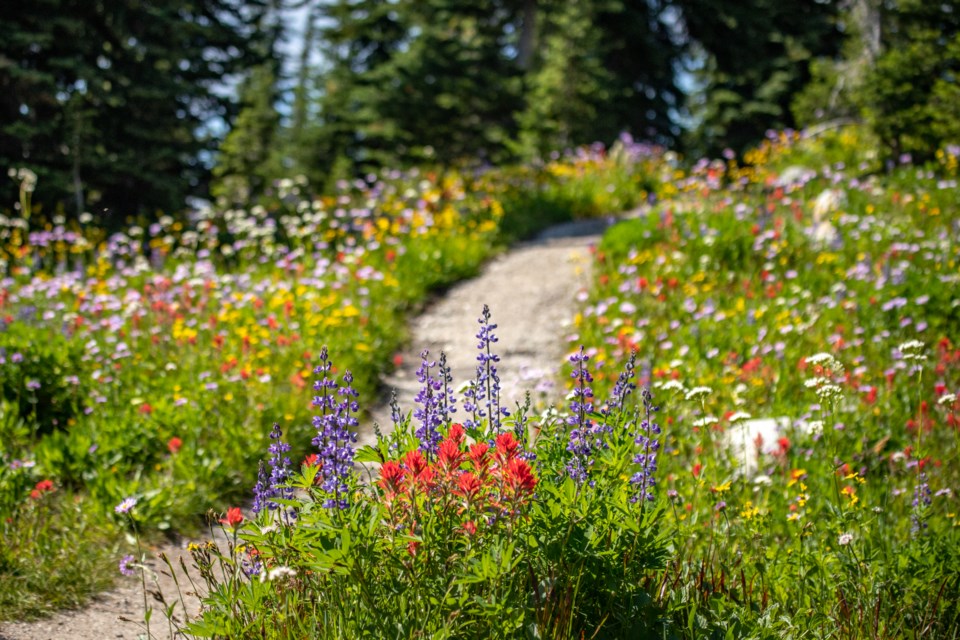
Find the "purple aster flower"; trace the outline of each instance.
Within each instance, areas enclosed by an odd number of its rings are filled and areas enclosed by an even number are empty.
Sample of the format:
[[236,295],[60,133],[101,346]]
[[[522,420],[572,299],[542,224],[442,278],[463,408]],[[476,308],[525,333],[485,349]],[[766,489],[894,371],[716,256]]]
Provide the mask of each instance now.
[[639,500],[654,501],[654,488],[656,484],[657,458],[660,444],[658,438],[661,433],[661,429],[653,419],[655,413],[659,411],[659,407],[652,405],[653,396],[648,388],[644,388],[641,393],[644,410],[643,420],[639,423],[635,444],[639,450],[632,461],[639,466],[639,470],[631,477],[631,483],[637,488],[637,494],[630,500],[634,502]]
[[416,406],[412,415],[420,424],[415,433],[420,443],[419,448],[429,457],[436,454],[441,438],[439,427],[444,423],[446,398],[445,384],[442,371],[440,377],[433,376],[431,370],[438,363],[429,361],[429,351],[424,349],[421,353],[421,365],[417,372],[417,377],[422,386],[414,399]]
[[137,499],[134,497],[128,497],[123,499],[119,504],[115,506],[115,512],[118,514],[127,514],[135,507],[137,503]]
[[121,574],[127,576],[132,576],[136,574],[132,566],[135,560],[134,556],[128,554],[121,559],[119,563],[119,570]]
[[488,420],[489,432],[499,434],[501,430],[501,418],[510,415],[508,410],[500,406],[500,382],[496,365],[500,360],[499,356],[492,352],[492,344],[499,342],[493,330],[499,326],[490,322],[491,315],[487,304],[482,307],[482,314],[478,321],[481,327],[476,336],[479,341],[477,346],[480,351],[477,357],[478,363],[476,377],[472,385],[464,394],[464,410],[471,413],[471,418],[465,421],[465,427],[479,428],[484,418]]
[[344,373],[342,387],[328,377],[332,367],[325,345],[320,354],[321,363],[313,371],[318,377],[314,384],[315,395],[312,405],[320,412],[312,420],[318,435],[311,442],[319,449],[318,462],[320,466],[320,488],[328,496],[322,505],[326,508],[336,508],[343,509],[347,507],[348,480],[352,472],[354,453],[353,445],[356,441],[356,435],[352,430],[359,424],[354,414],[360,409],[356,399],[358,393],[352,388],[353,376],[349,370]]

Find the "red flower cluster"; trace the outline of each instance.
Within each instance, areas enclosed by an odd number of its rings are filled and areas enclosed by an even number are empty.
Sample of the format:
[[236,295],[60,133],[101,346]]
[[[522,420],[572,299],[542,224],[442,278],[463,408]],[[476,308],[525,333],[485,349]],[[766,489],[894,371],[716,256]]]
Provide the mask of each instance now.
[[244,517],[239,507],[230,507],[224,517],[219,520],[220,523],[235,529],[244,521]]
[[[380,470],[379,485],[383,492],[383,500],[390,513],[391,524],[397,531],[406,528],[415,532],[420,519],[433,515],[440,518],[453,518],[461,532],[469,536],[477,535],[478,523],[494,526],[501,522],[512,521],[521,514],[522,508],[531,498],[537,482],[529,463],[520,456],[520,444],[511,432],[497,435],[493,448],[482,442],[466,445],[464,427],[454,423],[445,439],[440,443],[436,460],[428,461],[420,450],[409,451],[400,460],[384,462]],[[411,554],[417,553],[415,544],[411,549]]]
[[39,500],[47,493],[54,491],[54,485],[52,480],[47,479],[37,482],[34,489],[30,493],[30,498],[34,500]]

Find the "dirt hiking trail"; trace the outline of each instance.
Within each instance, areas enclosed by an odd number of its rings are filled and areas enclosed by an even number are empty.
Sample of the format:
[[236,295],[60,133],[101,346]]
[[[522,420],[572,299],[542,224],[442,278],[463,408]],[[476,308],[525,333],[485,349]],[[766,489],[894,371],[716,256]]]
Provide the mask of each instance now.
[[[421,315],[410,323],[410,343],[402,356],[402,365],[383,382],[388,389],[396,389],[402,411],[410,411],[419,386],[416,376],[422,350],[430,350],[430,360],[438,360],[441,351],[446,352],[455,386],[475,378],[478,322],[484,304],[489,305],[498,339],[495,349],[501,360],[498,371],[503,389],[501,405],[512,410],[528,390],[536,400],[555,401],[559,392],[556,383],[577,305],[576,295],[588,287],[592,261],[589,248],[597,243],[607,221],[593,220],[565,224],[550,228],[533,241],[518,245],[487,263],[478,277],[458,284],[430,304]],[[123,578],[116,589],[99,595],[84,608],[32,622],[0,623],[0,640],[134,640],[147,637],[143,625],[144,601],[139,578]],[[192,562],[184,544],[146,550],[148,564],[157,575],[157,582],[148,579],[148,592],[160,590],[171,602],[178,589],[165,564],[156,557],[164,552],[177,568],[181,557],[189,568]],[[148,593],[148,601],[154,610],[151,622],[151,638],[165,640],[172,638],[161,610],[163,605]],[[187,577],[178,571],[177,579],[186,597],[187,613],[193,618],[200,604]],[[386,431],[392,427],[388,397],[373,412],[373,419]],[[372,430],[366,429],[360,433],[360,445],[373,442]],[[182,622],[183,612],[178,604],[175,617]],[[464,417],[460,408],[454,419]]]

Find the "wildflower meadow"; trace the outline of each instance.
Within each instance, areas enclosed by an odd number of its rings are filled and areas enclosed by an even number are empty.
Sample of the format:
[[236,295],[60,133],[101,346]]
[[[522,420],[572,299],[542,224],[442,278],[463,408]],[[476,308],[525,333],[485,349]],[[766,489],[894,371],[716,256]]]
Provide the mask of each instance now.
[[[116,577],[147,582],[142,542],[172,531],[197,535],[206,513],[227,536],[190,545],[203,611],[184,622],[180,594],[144,603],[146,635],[161,625],[195,638],[946,638],[960,637],[960,513],[957,505],[960,370],[957,153],[944,148],[930,164],[882,166],[864,129],[849,127],[814,135],[779,132],[751,152],[692,163],[625,138],[611,149],[584,148],[541,166],[476,173],[395,173],[346,184],[333,196],[315,196],[296,179],[278,185],[272,199],[248,211],[208,210],[111,235],[27,219],[4,220],[3,333],[0,516],[1,615],[29,615],[78,602]],[[474,273],[504,243],[553,221],[631,209],[596,246],[593,282],[572,322],[563,369],[566,398],[551,406],[505,406],[500,400],[497,309],[477,308],[477,368],[471,380],[454,380],[442,352],[420,354],[419,392],[410,406],[394,405],[392,425],[370,425],[365,412],[381,397],[376,382],[402,347],[404,321],[431,292]],[[373,432],[375,444],[359,446],[357,434]]]

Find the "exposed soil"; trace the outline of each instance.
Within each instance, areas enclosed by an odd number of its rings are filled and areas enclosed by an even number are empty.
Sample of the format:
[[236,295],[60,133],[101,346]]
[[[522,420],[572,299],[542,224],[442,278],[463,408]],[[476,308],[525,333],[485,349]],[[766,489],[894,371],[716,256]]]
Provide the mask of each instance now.
[[[605,225],[604,221],[589,221],[552,227],[534,241],[517,246],[488,263],[478,277],[455,286],[439,298],[411,323],[411,341],[396,372],[385,381],[386,388],[396,388],[402,411],[410,411],[419,386],[416,376],[422,350],[429,349],[431,361],[439,358],[441,350],[447,354],[455,385],[474,378],[476,370],[478,320],[484,303],[490,307],[499,340],[496,351],[502,357],[497,369],[503,385],[502,405],[511,409],[524,399],[524,391],[530,391],[536,400],[549,401],[557,398],[556,376],[565,351],[572,318],[576,310],[576,295],[589,284],[590,246],[596,243]],[[143,625],[144,599],[139,578],[124,578],[121,586],[97,597],[86,608],[59,613],[41,621],[0,624],[0,640],[134,640],[147,637]],[[150,564],[158,581],[148,580],[148,602],[154,609],[151,625],[151,637],[165,640],[171,637],[161,610],[163,606],[149,592],[160,590],[171,603],[176,598],[177,584],[157,555],[164,552],[178,568],[182,557],[188,567],[192,561],[183,543],[149,550]],[[176,578],[185,597],[188,615],[195,616],[200,603],[188,578],[178,571]],[[385,432],[393,425],[386,400],[372,415]],[[364,431],[360,438],[361,444],[373,441],[372,431]],[[184,611],[178,603],[176,617],[182,621]]]

